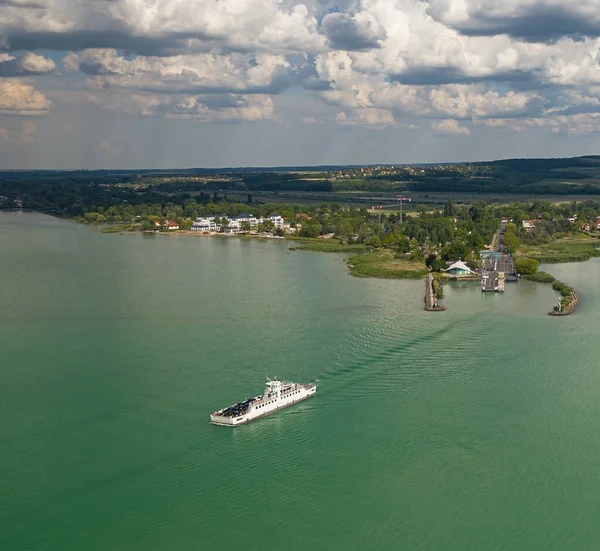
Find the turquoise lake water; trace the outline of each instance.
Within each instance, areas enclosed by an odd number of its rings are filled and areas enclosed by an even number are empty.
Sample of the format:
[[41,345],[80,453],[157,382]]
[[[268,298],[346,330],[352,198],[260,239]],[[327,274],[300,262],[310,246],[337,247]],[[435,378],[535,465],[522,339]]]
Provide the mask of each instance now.
[[[82,226],[36,214],[0,212],[0,549],[5,550],[381,550],[588,550],[600,548],[600,364],[600,260],[544,267],[579,290],[582,302],[574,315],[561,319],[546,315],[559,298],[550,286],[525,282],[508,285],[504,295],[482,294],[476,282],[446,285],[446,313],[423,312],[423,282],[356,279],[347,275],[343,256],[289,250],[287,242],[176,236],[105,235]],[[212,410],[260,393],[267,375],[303,382],[318,380],[318,396],[284,411],[233,430],[208,424]]]

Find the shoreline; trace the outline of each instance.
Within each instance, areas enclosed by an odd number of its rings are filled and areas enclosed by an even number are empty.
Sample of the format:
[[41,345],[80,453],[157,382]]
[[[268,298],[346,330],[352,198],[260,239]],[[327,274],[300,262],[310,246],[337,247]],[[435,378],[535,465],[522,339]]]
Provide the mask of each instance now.
[[[297,242],[299,247],[289,247],[290,250],[303,250],[315,252],[355,253],[352,257],[345,259],[349,274],[356,277],[379,279],[421,279],[428,275],[428,270],[420,263],[396,257],[391,249],[380,248],[371,249],[362,244],[345,245],[334,239],[305,238],[294,235],[279,236],[251,234],[225,234],[217,232],[199,232],[188,230],[160,231],[142,230],[138,227],[123,224],[105,225],[87,224],[78,220],[28,209],[3,209],[8,212],[22,212],[38,214],[72,222],[80,226],[90,226],[90,230],[103,233],[134,234],[139,232],[143,235],[192,235],[204,237],[251,239],[273,239]],[[583,258],[574,258],[575,255],[561,254],[553,255],[552,261],[544,257],[544,263],[566,264],[584,262],[600,255],[599,247],[594,247],[596,254],[587,255]],[[571,287],[572,299],[563,311],[551,310],[548,314],[554,316],[564,316],[572,314],[579,303],[580,295]],[[437,308],[426,304],[426,310],[435,311],[446,310],[442,304]],[[535,257],[537,251],[522,252],[522,257]],[[590,238],[585,245],[598,244],[598,238]],[[480,279],[475,277],[459,278],[464,281]],[[456,279],[451,276],[448,281]]]

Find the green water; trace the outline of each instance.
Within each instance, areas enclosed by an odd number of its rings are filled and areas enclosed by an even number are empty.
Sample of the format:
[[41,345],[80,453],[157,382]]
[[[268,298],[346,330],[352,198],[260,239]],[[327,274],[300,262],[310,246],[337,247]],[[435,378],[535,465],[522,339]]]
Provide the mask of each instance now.
[[[546,314],[559,297],[547,286],[529,283],[508,284],[505,295],[482,295],[476,283],[447,286],[446,313],[423,312],[423,282],[354,279],[346,274],[342,256],[288,250],[288,243],[178,236],[107,235],[37,214],[3,213],[0,221],[0,550],[390,550],[587,550],[600,548],[600,368],[598,361],[600,322],[600,260],[547,268],[579,290],[583,301],[574,316],[554,319]],[[318,396],[292,408],[234,430],[208,424],[210,411],[261,392],[266,374],[304,382],[319,379]]]

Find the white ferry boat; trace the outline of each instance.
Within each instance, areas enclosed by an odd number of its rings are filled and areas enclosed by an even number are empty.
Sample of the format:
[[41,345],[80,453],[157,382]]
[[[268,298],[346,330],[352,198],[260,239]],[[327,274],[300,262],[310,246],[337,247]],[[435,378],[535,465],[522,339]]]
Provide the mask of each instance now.
[[267,379],[265,390],[263,394],[212,413],[210,417],[211,423],[230,426],[240,425],[252,420],[262,417],[310,397],[316,393],[316,384],[302,384],[283,381],[278,381],[276,377],[274,380]]

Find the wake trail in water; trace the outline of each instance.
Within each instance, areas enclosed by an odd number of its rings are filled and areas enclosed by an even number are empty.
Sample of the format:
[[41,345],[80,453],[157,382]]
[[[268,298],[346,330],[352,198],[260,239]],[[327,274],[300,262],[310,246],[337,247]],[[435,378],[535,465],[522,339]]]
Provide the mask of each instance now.
[[[329,403],[355,399],[361,396],[383,393],[420,380],[424,377],[434,378],[442,376],[459,376],[468,384],[471,375],[470,367],[461,366],[456,360],[466,352],[470,359],[469,365],[480,363],[487,358],[489,351],[486,341],[493,332],[493,320],[474,325],[469,318],[428,333],[421,333],[399,345],[393,346],[371,353],[364,354],[360,360],[346,365],[342,365],[321,375],[328,398],[327,402],[320,402],[324,406]],[[371,342],[370,347],[379,345]]]

